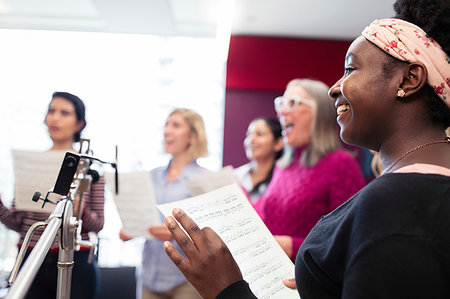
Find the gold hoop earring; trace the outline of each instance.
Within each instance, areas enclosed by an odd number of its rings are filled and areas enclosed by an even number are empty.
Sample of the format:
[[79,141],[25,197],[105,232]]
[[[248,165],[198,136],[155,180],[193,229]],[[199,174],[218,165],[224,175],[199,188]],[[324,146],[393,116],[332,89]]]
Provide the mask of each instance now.
[[403,98],[405,95],[406,94],[404,90],[403,89],[399,89],[397,93],[397,96]]

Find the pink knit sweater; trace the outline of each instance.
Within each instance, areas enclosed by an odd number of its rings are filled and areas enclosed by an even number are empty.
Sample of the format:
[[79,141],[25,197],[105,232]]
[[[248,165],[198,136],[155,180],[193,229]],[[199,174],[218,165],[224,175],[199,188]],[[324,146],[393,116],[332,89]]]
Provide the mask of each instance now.
[[311,168],[300,165],[298,161],[302,150],[296,150],[294,162],[289,167],[284,169],[276,167],[271,181],[265,193],[254,206],[273,235],[287,235],[293,238],[293,249],[291,259],[294,260],[298,250],[304,239],[320,217],[330,212],[347,200],[364,186],[364,179],[357,162],[350,154],[342,150],[337,150],[327,155],[315,166]]

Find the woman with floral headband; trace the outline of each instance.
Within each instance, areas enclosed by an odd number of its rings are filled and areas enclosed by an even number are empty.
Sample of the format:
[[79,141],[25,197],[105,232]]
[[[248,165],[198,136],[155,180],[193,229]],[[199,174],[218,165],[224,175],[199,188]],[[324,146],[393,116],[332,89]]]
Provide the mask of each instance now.
[[[445,130],[450,124],[450,70],[448,29],[450,25],[450,3],[446,0],[399,0],[393,5],[397,14],[395,19],[375,20],[351,45],[346,56],[344,76],[328,92],[335,102],[342,138],[345,142],[378,151],[385,171],[352,198],[319,221],[304,241],[297,255],[295,279],[301,298],[450,298],[450,140],[445,134]],[[188,261],[181,256],[168,241],[164,244],[168,255],[204,298],[255,298],[222,240],[209,228],[198,230],[190,218],[180,210],[173,210],[174,217],[189,231],[193,244],[171,217],[166,218],[166,223],[183,250],[187,253]]]

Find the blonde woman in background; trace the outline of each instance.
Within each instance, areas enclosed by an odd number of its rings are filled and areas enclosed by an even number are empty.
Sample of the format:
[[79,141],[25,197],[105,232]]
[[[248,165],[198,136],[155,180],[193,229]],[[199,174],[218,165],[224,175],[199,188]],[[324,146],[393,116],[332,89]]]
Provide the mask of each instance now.
[[[188,198],[192,196],[185,182],[196,175],[205,173],[209,171],[199,166],[196,161],[199,158],[207,155],[207,143],[203,120],[199,114],[189,109],[179,108],[172,111],[167,118],[164,130],[164,152],[170,154],[172,158],[167,166],[155,168],[150,173],[154,189],[157,204],[162,204]],[[137,297],[144,299],[196,299],[201,298],[198,294],[164,252],[163,241],[172,240],[172,235],[164,224],[150,227],[147,230],[156,238],[145,241],[142,257],[142,262],[137,271]],[[121,231],[121,239],[126,240],[131,239]],[[161,213],[161,220],[163,224],[165,219]],[[178,244],[174,245],[179,248]]]

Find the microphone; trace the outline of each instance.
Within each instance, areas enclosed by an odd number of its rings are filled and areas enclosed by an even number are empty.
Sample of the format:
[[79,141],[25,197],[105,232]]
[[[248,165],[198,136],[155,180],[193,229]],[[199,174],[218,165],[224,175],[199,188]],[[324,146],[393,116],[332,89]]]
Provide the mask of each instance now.
[[48,202],[52,204],[56,205],[56,203],[48,199],[48,193],[45,199],[41,197],[41,192],[37,191],[33,194],[32,201],[37,202],[40,200],[42,200],[43,201],[42,208],[44,208],[45,204]]
[[36,191],[33,196],[32,199],[34,202],[38,202],[41,198],[42,200],[41,196],[41,192],[37,191]]
[[70,189],[71,184],[76,171],[80,160],[80,156],[69,152],[66,152],[60,171],[55,184],[53,192],[62,195],[67,195]]

